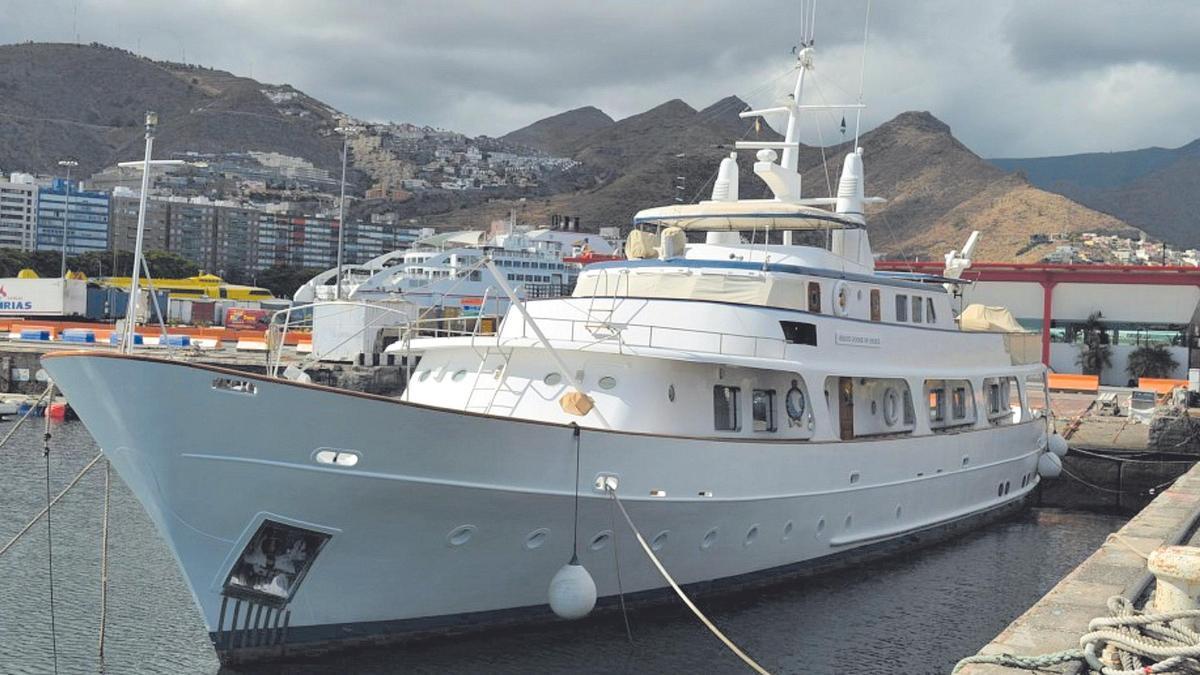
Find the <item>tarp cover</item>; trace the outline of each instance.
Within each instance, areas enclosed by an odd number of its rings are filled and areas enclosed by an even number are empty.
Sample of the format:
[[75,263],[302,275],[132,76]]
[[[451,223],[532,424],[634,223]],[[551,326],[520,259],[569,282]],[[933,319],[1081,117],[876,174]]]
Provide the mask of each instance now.
[[969,332],[990,332],[1021,333],[1028,332],[1021,327],[1007,308],[996,306],[987,306],[980,304],[971,304],[964,309],[960,317],[960,329]]
[[652,233],[638,230],[634,230],[629,233],[626,244],[625,249],[626,258],[631,260],[640,259],[648,259],[658,257],[658,236]]

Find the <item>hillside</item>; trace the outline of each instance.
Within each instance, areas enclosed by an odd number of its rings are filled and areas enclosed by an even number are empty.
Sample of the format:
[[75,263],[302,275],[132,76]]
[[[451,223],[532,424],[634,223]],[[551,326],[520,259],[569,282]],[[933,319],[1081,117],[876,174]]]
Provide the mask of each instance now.
[[125,51],[100,45],[48,44],[0,45],[0,139],[0,169],[52,172],[58,160],[72,156],[80,161],[80,173],[90,173],[118,161],[141,157],[143,112],[154,109],[161,119],[154,152],[161,157],[175,150],[224,151],[268,150],[306,159],[320,167],[337,168],[340,145],[331,135],[334,110],[288,86],[272,86],[224,72],[187,65],[155,62]]
[[614,120],[601,110],[591,106],[586,106],[554,115],[502,136],[500,140],[517,145],[528,147],[558,156],[570,156],[576,149],[579,141],[590,134],[614,124]]
[[[887,197],[888,203],[871,209],[869,223],[874,249],[889,256],[931,258],[961,246],[973,228],[983,231],[978,256],[991,260],[1039,260],[1053,247],[1028,247],[1031,234],[1092,231],[1104,232],[1128,230],[1122,221],[1031,185],[1022,178],[991,165],[954,138],[949,127],[928,112],[907,112],[863,135],[868,194]],[[576,142],[583,144],[571,155],[577,160],[604,167],[612,177],[597,189],[519,203],[499,201],[427,219],[425,223],[469,228],[505,216],[512,207],[520,209],[525,219],[535,222],[554,213],[580,215],[585,228],[628,224],[638,209],[669,203],[679,194],[687,201],[708,196],[716,166],[738,137],[755,136],[754,128],[736,116],[746,105],[733,96],[698,112],[680,100],[671,100],[646,112],[619,121]],[[800,160],[805,195],[823,197],[835,192],[843,156],[851,150],[851,142],[826,148],[824,164],[820,148],[801,147]],[[766,197],[762,183],[752,173],[752,153],[741,152],[742,197]],[[757,138],[779,138],[773,130],[763,127]],[[685,190],[676,190],[674,180],[683,175]]]
[[1169,149],[1155,147],[1123,152],[1091,153],[1057,157],[992,159],[993,164],[1006,170],[1022,171],[1032,184],[1118,218],[1172,244],[1184,247],[1200,247],[1200,159],[1200,139],[1179,148]]

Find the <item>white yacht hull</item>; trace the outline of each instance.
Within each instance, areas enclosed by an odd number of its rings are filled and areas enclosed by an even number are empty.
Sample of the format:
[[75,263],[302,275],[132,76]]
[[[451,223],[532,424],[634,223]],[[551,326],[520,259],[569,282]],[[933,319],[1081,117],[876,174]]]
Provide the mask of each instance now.
[[[579,495],[578,554],[604,598],[617,594],[617,565],[625,593],[655,592],[665,586],[604,493],[593,488],[597,475],[617,475],[622,502],[667,569],[683,584],[744,583],[782,573],[826,569],[916,544],[1018,506],[1036,484],[1042,420],[935,436],[818,443],[672,437],[584,429],[465,413],[195,365],[148,358],[77,352],[48,355],[43,363],[175,553],[220,655],[226,661],[293,650],[551,616],[546,605],[549,579],[572,557],[576,487]],[[264,519],[330,535],[285,607],[256,605],[222,596],[231,569]],[[319,464],[313,458],[322,447],[360,453],[354,467]],[[253,383],[254,394],[213,387],[218,377]]]

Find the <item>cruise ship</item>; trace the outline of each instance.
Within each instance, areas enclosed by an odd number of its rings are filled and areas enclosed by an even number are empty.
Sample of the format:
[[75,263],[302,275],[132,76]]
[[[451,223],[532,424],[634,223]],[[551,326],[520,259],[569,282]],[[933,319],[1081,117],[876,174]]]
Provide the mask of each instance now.
[[[743,114],[787,116],[784,140],[738,144],[754,154],[750,170],[773,194],[768,199],[741,199],[739,155],[722,159],[710,200],[641,210],[626,248],[629,259],[586,266],[569,297],[522,300],[486,249],[474,249],[510,303],[497,333],[407,339],[389,348],[414,363],[406,391],[394,398],[151,356],[88,352],[48,354],[42,361],[173,550],[221,659],[230,662],[552,618],[550,583],[565,565],[578,565],[594,583],[598,607],[614,606],[619,589],[632,600],[668,595],[667,583],[612,508],[617,498],[663,567],[687,590],[732,588],[857,564],[960,532],[1019,508],[1054,464],[1048,451],[1059,442],[1033,403],[1045,368],[1018,348],[1021,336],[972,327],[956,318],[954,274],[965,262],[952,256],[945,277],[879,275],[865,226],[864,157],[860,148],[845,154],[836,197],[800,196],[798,118],[815,106],[800,104],[814,49],[799,50],[794,94],[778,106]],[[130,382],[138,384],[136,402],[123,405]]]

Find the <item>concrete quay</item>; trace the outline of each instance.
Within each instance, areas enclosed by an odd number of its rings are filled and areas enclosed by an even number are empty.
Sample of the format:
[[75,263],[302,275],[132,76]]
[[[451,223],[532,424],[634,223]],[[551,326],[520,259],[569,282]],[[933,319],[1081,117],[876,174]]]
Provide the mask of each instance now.
[[[1145,556],[1160,546],[1179,543],[1197,545],[1195,533],[1196,517],[1200,510],[1200,465],[1190,469],[1151,502],[1041,599],[980,650],[979,654],[1007,654],[1033,656],[1077,648],[1090,620],[1107,614],[1106,601],[1112,595],[1124,595],[1140,606],[1151,585],[1148,581]],[[971,664],[959,672],[963,675],[1011,675],[1030,671],[993,665]],[[1076,672],[1070,663],[1039,672]]]

